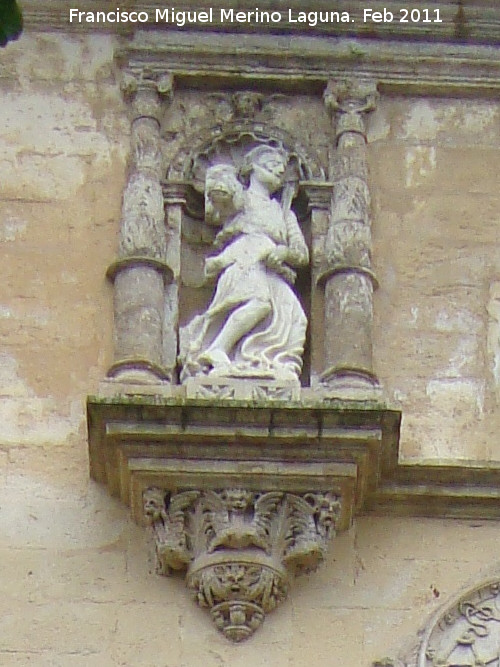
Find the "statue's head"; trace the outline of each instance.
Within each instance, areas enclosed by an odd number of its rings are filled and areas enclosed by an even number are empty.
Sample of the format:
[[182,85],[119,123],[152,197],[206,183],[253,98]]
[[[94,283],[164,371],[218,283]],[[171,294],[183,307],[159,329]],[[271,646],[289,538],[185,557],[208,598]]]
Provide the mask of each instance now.
[[282,184],[288,161],[288,157],[285,151],[275,147],[266,145],[261,145],[248,152],[245,156],[240,172],[242,179],[247,180],[253,173],[258,180],[269,188],[270,192],[274,192],[280,188]]
[[206,172],[205,183],[205,208],[207,221],[213,224],[222,224],[227,217],[236,211],[242,208],[243,202],[242,195],[243,191],[243,187],[237,177],[237,173],[234,166],[227,164],[220,164],[209,167]]
[[218,164],[208,168],[206,172],[206,177],[205,192],[209,195],[217,197],[219,193],[221,197],[231,197],[242,187],[238,180],[236,170],[233,165],[225,164]]

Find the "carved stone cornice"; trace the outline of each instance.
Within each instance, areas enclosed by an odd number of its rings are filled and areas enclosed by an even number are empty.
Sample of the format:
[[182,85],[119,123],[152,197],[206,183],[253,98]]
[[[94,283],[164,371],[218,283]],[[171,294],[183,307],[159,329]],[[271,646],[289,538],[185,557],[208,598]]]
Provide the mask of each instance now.
[[[377,81],[380,94],[452,95],[498,96],[500,92],[500,51],[492,46],[453,45],[434,43],[393,43],[373,40],[333,37],[327,41],[319,37],[297,36],[292,40],[280,34],[271,40],[263,34],[249,34],[243,43],[239,36],[230,34],[218,34],[216,39],[209,39],[201,33],[149,33],[149,39],[136,44],[132,43],[117,51],[117,63],[121,68],[140,69],[145,65],[158,72],[171,71],[181,85],[219,88],[225,84],[238,81],[242,87],[252,86],[255,90],[292,91],[322,93],[328,80],[355,77]],[[253,66],[248,70],[249,61]]]
[[[186,571],[186,583],[201,606],[208,608],[216,626],[232,641],[240,641],[255,632],[273,606],[285,599],[295,574],[317,567],[334,532],[348,529],[355,515],[362,513],[467,518],[500,518],[500,468],[491,464],[457,462],[453,465],[401,464],[398,459],[399,414],[373,402],[317,401],[304,395],[300,402],[279,401],[187,400],[168,387],[170,394],[161,395],[157,386],[138,396],[136,386],[109,384],[109,398],[88,398],[88,418],[91,475],[131,508],[132,516],[139,524],[151,526],[156,544],[159,572]],[[379,661],[378,667],[432,667],[432,662]],[[283,551],[278,546],[283,535],[290,536]]]

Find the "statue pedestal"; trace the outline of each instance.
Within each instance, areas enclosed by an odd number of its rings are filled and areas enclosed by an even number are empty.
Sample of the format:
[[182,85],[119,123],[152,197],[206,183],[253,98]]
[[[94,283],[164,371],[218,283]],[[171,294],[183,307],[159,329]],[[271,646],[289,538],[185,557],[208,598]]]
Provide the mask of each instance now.
[[199,605],[208,609],[217,628],[231,641],[245,640],[261,625],[266,614],[287,597],[289,584],[297,574],[313,571],[320,563],[337,531],[348,529],[356,513],[361,512],[377,490],[385,462],[396,460],[400,415],[379,403],[325,402],[303,394],[298,383],[285,385],[275,380],[203,377],[188,380],[176,396],[127,394],[125,386],[116,394],[88,399],[91,476],[130,506],[135,521],[150,525],[156,544],[158,572],[165,575],[181,570]]
[[184,384],[187,399],[201,399],[259,401],[265,400],[288,401],[299,401],[301,396],[301,388],[298,380],[283,381],[260,378],[242,378],[200,376],[193,378],[189,378]]

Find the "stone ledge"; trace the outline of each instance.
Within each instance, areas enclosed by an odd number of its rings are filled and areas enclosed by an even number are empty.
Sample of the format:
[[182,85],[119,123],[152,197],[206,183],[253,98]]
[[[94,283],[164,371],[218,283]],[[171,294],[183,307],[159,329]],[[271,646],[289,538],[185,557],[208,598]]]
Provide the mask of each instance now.
[[197,485],[205,475],[207,488],[219,485],[224,477],[256,489],[262,479],[271,490],[281,483],[290,492],[296,482],[302,490],[304,478],[310,481],[324,467],[318,478],[343,492],[346,500],[337,529],[346,529],[356,514],[500,519],[500,464],[493,462],[469,461],[429,461],[417,463],[398,463],[400,414],[375,401],[315,401],[305,392],[306,402],[206,400],[148,394],[111,395],[111,386],[106,397],[88,397],[88,416],[91,475],[130,505],[135,519],[141,522],[142,492],[150,482],[158,485],[163,477],[169,484],[183,468],[186,479],[196,477]]
[[380,470],[391,449],[397,454],[400,414],[375,403],[335,400],[312,403],[269,401],[198,400],[147,395],[139,396],[118,395],[105,398],[88,398],[88,417],[91,476],[98,481],[107,484],[111,493],[130,505],[135,519],[142,522],[142,492],[149,486],[179,489],[178,479],[184,479],[183,488],[220,488],[225,478],[227,484],[253,489],[286,491],[335,490],[342,494],[343,508],[337,529],[348,528],[355,514],[360,511],[380,483]]
[[337,531],[347,529],[367,499],[379,485],[379,476],[386,450],[397,447],[400,414],[373,403],[332,401],[304,404],[295,400],[238,400],[215,398],[208,400],[148,395],[120,395],[87,399],[91,475],[131,507],[133,519],[151,527],[155,542],[158,574],[167,575],[176,570],[186,571],[186,584],[200,606],[208,609],[216,627],[231,641],[239,642],[251,636],[262,624],[266,615],[287,597],[289,585],[296,575],[316,571]]
[[295,575],[316,571],[337,531],[348,529],[357,514],[365,513],[466,518],[500,518],[500,468],[492,464],[471,462],[403,464],[398,462],[400,414],[376,401],[315,400],[309,390],[303,393],[310,401],[195,399],[178,396],[121,393],[87,399],[91,475],[129,506],[135,522],[150,526],[155,542],[159,575],[184,570],[186,584],[200,607],[207,608],[217,629],[231,642],[246,640],[260,627],[268,613],[285,600]]
[[364,509],[366,513],[445,518],[476,519],[500,519],[500,463],[494,462],[468,460],[446,461],[448,462],[432,461],[415,464],[400,464],[393,455],[392,461],[388,461],[382,475],[382,481],[376,493],[368,501]]

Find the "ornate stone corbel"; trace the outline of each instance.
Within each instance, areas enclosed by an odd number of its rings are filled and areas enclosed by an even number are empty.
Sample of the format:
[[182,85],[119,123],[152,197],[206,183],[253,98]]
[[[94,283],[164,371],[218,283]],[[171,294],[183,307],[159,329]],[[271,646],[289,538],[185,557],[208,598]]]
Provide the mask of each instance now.
[[373,372],[371,331],[372,321],[372,295],[377,283],[371,267],[371,229],[370,196],[366,150],[366,115],[375,108],[377,97],[376,87],[374,82],[350,80],[342,82],[330,81],[324,95],[325,103],[334,120],[336,149],[331,163],[331,179],[334,183],[329,222],[323,254],[323,267],[317,279],[325,284],[325,341],[324,370],[321,376],[321,383],[328,393],[373,389],[379,385]]
[[286,598],[290,581],[294,575],[315,570],[323,558],[341,511],[341,498],[333,492],[296,494],[275,491],[259,492],[246,489],[189,490],[173,494],[164,489],[150,487],[143,492],[144,515],[151,525],[155,537],[158,573],[168,575],[173,570],[187,570],[186,581],[200,607],[208,608],[217,628],[230,640],[238,642],[251,636],[263,622],[265,615]]
[[161,181],[163,168],[160,141],[160,124],[163,102],[171,100],[173,82],[172,75],[156,76],[145,68],[139,76],[125,75],[122,82],[122,91],[129,106],[131,118],[131,156],[129,177],[123,197],[118,260],[108,269],[108,277],[114,282],[115,338],[115,360],[108,372],[109,376],[121,381],[144,383],[170,380],[173,368],[164,365],[164,336],[165,286],[172,280],[172,270],[167,261],[168,252]]

